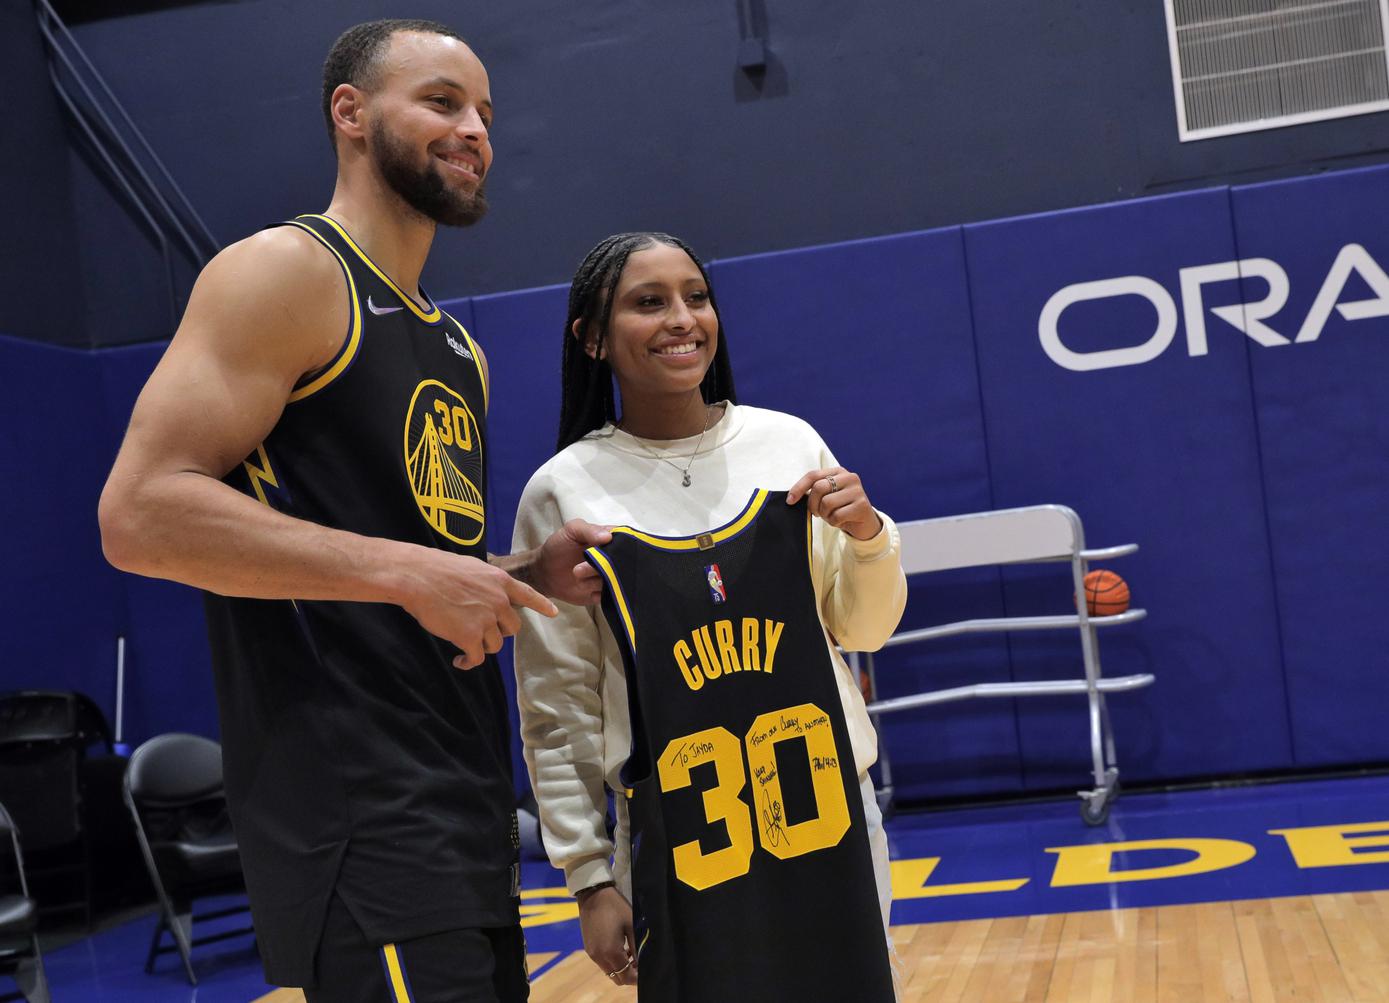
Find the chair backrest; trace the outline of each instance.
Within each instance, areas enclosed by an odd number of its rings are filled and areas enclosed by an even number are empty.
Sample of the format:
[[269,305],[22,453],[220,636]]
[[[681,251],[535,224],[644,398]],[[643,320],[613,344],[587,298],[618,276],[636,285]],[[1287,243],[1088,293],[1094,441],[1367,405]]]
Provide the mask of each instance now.
[[221,796],[223,786],[222,752],[219,744],[202,736],[180,733],[169,733],[155,737],[142,744],[132,753],[125,775],[125,787],[136,806],[153,808],[175,808]]
[[72,693],[55,691],[18,691],[0,694],[0,745],[16,745],[25,743],[74,741],[79,732],[76,720],[76,706]]
[[71,744],[81,750],[99,742],[108,753],[112,745],[111,730],[103,712],[87,693],[69,691],[23,690],[0,694],[0,747],[39,742],[61,742]]
[[83,749],[75,696],[72,692],[27,690],[0,694],[0,798],[17,819],[27,847],[34,851],[71,844],[82,836],[82,808],[79,772]]
[[902,543],[902,564],[907,575],[951,569],[1042,560],[1065,560],[1084,548],[1083,532],[1078,515],[1068,507],[1059,505],[1040,505],[1027,507],[897,523]]

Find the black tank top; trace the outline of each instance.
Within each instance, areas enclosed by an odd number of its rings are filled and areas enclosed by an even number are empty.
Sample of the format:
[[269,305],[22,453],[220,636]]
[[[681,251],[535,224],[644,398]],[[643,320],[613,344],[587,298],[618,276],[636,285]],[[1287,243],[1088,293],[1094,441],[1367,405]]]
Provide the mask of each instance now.
[[784,493],[757,492],[740,517],[721,529],[690,538],[665,538],[619,527],[608,545],[587,553],[606,581],[603,610],[624,652],[634,746],[622,776],[628,789],[640,999],[647,1003],[726,1003],[731,1000],[834,1000],[892,1003],[893,986],[858,777],[810,575],[809,517],[804,502],[788,507]]
[[[452,928],[514,923],[517,849],[506,696],[494,659],[466,673],[450,665],[456,652],[395,605],[328,601],[271,601],[206,595],[224,753],[226,784],[267,974],[272,982],[299,986],[309,980],[326,904],[334,887],[371,940],[382,944]],[[480,352],[466,330],[434,304],[424,310],[384,275],[335,220],[304,215],[288,223],[311,234],[341,264],[349,292],[350,323],[337,359],[297,387],[266,441],[225,478],[227,483],[290,515],[354,533],[405,541],[484,559],[487,389]]]

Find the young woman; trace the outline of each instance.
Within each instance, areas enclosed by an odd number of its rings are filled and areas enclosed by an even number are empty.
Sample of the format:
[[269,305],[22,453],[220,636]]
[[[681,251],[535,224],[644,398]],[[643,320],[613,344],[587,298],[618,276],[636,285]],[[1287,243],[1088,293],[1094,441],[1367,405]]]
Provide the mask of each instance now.
[[[843,710],[858,789],[872,862],[871,877],[886,936],[890,889],[885,835],[867,771],[876,756],[876,738],[862,696],[833,641],[850,650],[876,650],[898,625],[907,592],[895,526],[872,506],[859,476],[840,466],[813,428],[791,415],[736,404],[729,354],[708,275],[690,248],[669,234],[637,233],[608,237],[586,256],[572,282],[562,355],[563,392],[557,454],[530,479],[516,516],[515,547],[532,547],[571,519],[632,527],[661,537],[693,537],[729,523],[745,511],[756,488],[787,492],[784,505],[805,499],[811,518],[810,546],[814,601],[826,651],[825,668]],[[582,933],[588,954],[616,984],[635,984],[645,957],[633,918],[630,831],[623,767],[634,750],[622,645],[600,611],[564,605],[556,619],[528,618],[517,640],[516,661],[523,738],[547,851],[579,901]],[[606,825],[609,791],[618,791],[614,837]],[[748,956],[747,944],[728,943],[730,965]],[[717,842],[721,824],[711,824],[707,837]]]

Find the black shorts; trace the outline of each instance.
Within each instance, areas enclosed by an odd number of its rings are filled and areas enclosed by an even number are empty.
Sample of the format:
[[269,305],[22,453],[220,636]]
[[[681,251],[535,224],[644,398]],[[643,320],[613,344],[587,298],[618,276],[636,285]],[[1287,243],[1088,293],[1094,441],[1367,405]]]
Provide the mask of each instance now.
[[304,991],[306,1003],[523,1003],[530,998],[524,939],[519,926],[451,930],[389,945],[371,945],[341,900],[335,894],[331,900],[316,961],[317,986]]

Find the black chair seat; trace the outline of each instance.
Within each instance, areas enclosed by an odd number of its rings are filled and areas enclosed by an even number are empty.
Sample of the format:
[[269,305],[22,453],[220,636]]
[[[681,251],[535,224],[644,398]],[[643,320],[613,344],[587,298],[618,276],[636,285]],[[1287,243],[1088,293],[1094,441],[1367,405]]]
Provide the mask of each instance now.
[[174,884],[198,884],[239,875],[241,871],[236,841],[233,832],[221,832],[198,839],[153,844],[151,848],[162,872],[166,867]]
[[12,894],[0,896],[0,937],[18,934],[28,934],[36,928],[38,913],[34,902],[26,897]]

